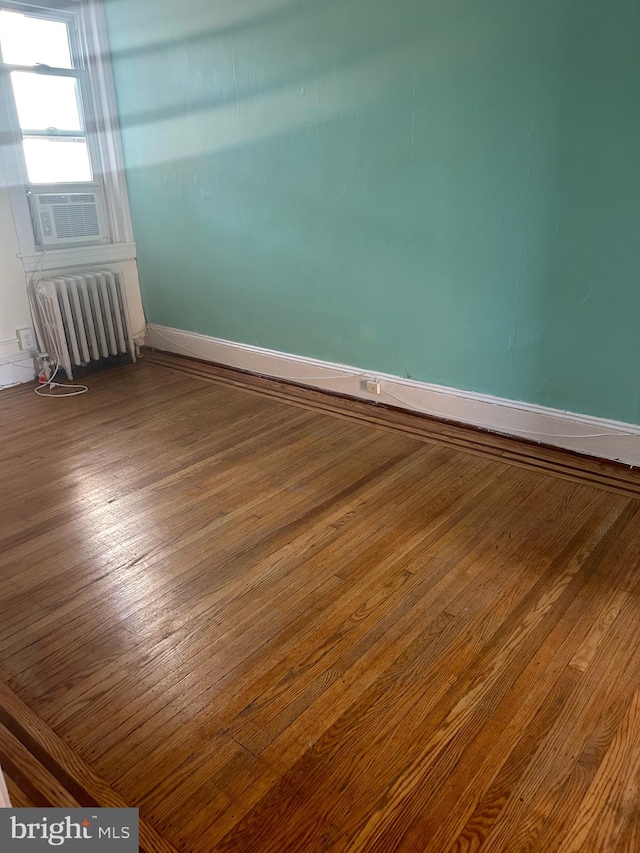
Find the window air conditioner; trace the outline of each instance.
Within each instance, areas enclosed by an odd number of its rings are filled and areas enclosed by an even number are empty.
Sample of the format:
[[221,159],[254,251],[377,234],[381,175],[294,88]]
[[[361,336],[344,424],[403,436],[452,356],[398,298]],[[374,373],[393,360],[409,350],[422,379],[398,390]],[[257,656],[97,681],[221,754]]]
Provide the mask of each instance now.
[[106,232],[104,211],[100,192],[96,189],[82,192],[74,192],[30,191],[30,199],[38,242],[42,246],[59,246],[106,242],[109,238]]

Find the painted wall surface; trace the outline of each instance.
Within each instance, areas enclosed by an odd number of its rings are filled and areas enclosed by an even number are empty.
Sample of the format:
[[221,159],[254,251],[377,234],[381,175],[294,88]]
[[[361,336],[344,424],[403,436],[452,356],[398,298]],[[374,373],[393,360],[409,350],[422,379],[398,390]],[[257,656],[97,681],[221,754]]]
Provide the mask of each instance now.
[[272,0],[106,0],[145,310],[151,322],[505,397],[640,423],[640,4],[635,0]]

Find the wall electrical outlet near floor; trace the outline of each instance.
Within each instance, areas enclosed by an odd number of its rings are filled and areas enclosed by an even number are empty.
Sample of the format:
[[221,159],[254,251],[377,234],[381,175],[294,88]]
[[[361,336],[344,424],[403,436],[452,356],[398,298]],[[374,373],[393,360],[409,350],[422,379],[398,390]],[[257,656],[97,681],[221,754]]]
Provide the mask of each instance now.
[[19,342],[19,346],[22,351],[31,351],[36,349],[35,337],[33,328],[24,328],[16,330],[16,335]]

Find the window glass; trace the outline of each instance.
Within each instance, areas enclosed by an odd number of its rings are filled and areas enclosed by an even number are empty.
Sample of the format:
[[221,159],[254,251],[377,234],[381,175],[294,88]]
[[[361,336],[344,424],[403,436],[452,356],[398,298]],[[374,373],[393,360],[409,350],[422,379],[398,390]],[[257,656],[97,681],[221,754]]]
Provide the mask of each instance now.
[[0,14],[0,45],[3,61],[8,64],[33,66],[39,64],[62,68],[73,68],[69,42],[68,25],[64,22],[34,17],[15,12],[3,10]]
[[[90,182],[94,178],[87,141],[82,104],[79,73],[73,66],[73,59],[70,47],[70,23],[2,9],[0,13],[0,49],[2,62],[9,67],[9,76],[19,125],[22,132],[24,158],[29,184],[56,184]],[[19,69],[10,66],[26,66]]]
[[34,184],[69,183],[87,182],[93,179],[86,139],[82,138],[25,137],[23,143],[29,181]]
[[76,78],[17,71],[13,71],[11,76],[20,126],[26,130],[37,130],[82,131],[82,125],[79,108]]

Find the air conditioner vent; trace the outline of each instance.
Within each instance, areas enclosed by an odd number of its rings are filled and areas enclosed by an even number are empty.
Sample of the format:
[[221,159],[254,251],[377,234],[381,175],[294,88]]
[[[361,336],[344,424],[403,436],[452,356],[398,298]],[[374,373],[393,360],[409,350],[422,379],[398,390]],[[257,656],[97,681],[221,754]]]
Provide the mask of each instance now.
[[94,199],[92,204],[65,204],[52,206],[53,218],[57,239],[82,238],[100,235],[100,229],[97,208]]
[[40,204],[63,204],[67,203],[68,199],[68,195],[40,195],[39,198],[40,200]]
[[95,203],[95,195],[91,193],[86,193],[82,194],[72,194],[68,196],[65,200],[73,203]]

